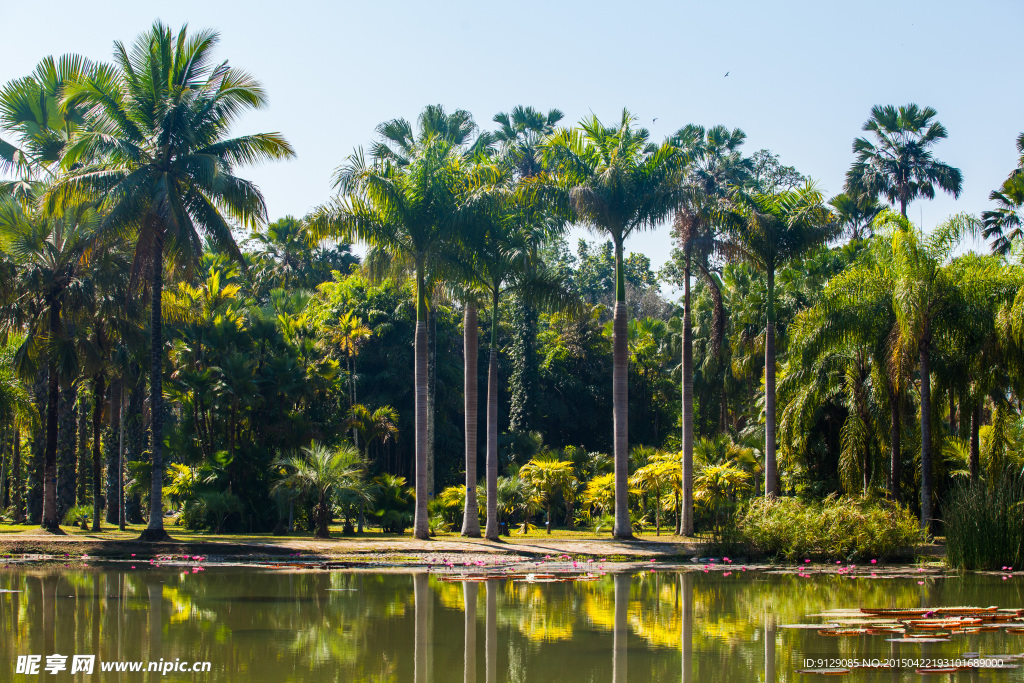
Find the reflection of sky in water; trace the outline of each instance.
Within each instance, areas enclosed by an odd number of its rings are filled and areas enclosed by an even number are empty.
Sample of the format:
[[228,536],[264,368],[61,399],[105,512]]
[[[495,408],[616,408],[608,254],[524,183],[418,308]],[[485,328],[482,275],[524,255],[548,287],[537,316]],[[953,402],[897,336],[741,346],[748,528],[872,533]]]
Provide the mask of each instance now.
[[[626,681],[781,681],[814,680],[795,672],[806,658],[956,657],[966,652],[993,654],[1024,651],[1024,636],[999,632],[956,636],[949,643],[901,644],[887,642],[885,635],[838,638],[820,636],[815,630],[779,629],[779,625],[821,621],[807,616],[835,608],[961,605],[1024,607],[1017,579],[975,575],[920,580],[919,576],[878,579],[830,575],[805,578],[789,574],[648,572],[578,583],[448,582],[429,574],[293,573],[213,567],[199,574],[149,567],[133,571],[89,569],[5,569],[0,575],[0,681],[13,679],[18,654],[98,654],[100,660],[207,660],[213,662],[213,675],[195,680],[235,681],[335,680],[342,681]],[[860,672],[844,680],[920,681],[915,672]],[[1018,672],[959,673],[963,680],[1022,680]]]

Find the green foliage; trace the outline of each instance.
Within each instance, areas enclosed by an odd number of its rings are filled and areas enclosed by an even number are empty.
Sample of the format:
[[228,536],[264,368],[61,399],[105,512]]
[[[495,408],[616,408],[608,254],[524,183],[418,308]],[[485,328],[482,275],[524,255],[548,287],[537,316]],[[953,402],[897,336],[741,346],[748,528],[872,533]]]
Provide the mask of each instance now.
[[80,504],[69,508],[64,512],[61,523],[67,525],[77,525],[84,529],[88,529],[92,518],[93,508],[91,504]]
[[905,556],[921,542],[921,533],[915,516],[907,509],[885,501],[830,496],[819,502],[812,502],[790,497],[753,500],[739,521],[740,538],[754,553],[791,560],[808,558],[855,560]]
[[953,567],[963,570],[995,570],[1008,566],[1019,567],[1024,560],[1024,477],[1014,471],[991,483],[985,481],[963,482],[953,488],[944,505],[944,523],[946,536],[947,562]]
[[414,497],[413,493],[407,485],[404,477],[385,473],[374,478],[373,515],[376,519],[385,533],[402,533],[412,524]]

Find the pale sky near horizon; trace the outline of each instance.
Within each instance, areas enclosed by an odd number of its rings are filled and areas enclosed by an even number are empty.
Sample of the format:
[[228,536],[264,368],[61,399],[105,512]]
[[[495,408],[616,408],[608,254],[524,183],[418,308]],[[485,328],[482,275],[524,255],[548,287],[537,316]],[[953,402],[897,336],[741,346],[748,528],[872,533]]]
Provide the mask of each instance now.
[[[744,0],[611,3],[603,0],[498,3],[450,0],[357,2],[180,1],[164,3],[117,0],[86,3],[55,0],[46,4],[46,17],[31,3],[9,3],[0,10],[0,83],[28,74],[43,56],[75,52],[96,60],[110,60],[114,39],[129,43],[158,17],[173,27],[214,28],[222,34],[218,56],[253,73],[269,90],[270,106],[243,119],[237,133],[281,131],[299,153],[294,161],[252,168],[244,173],[262,187],[272,219],[288,214],[300,216],[331,196],[330,174],[356,146],[369,144],[378,122],[401,116],[413,120],[425,104],[471,110],[481,127],[492,127],[491,116],[519,104],[562,109],[569,124],[592,112],[608,123],[617,119],[624,105],[660,140],[689,122],[742,128],[747,134],[746,153],[769,147],[787,164],[816,179],[828,196],[838,193],[852,159],[851,144],[875,104],[916,104],[934,106],[950,137],[935,148],[936,157],[963,170],[964,188],[959,201],[947,196],[912,203],[908,215],[928,228],[960,210],[978,214],[990,205],[987,198],[1016,164],[1015,137],[1024,130],[1024,96],[1019,73],[1020,28],[1024,23],[1024,4],[1017,0],[866,0],[857,3]],[[633,237],[626,250],[645,252],[658,268],[672,248],[667,227]]]

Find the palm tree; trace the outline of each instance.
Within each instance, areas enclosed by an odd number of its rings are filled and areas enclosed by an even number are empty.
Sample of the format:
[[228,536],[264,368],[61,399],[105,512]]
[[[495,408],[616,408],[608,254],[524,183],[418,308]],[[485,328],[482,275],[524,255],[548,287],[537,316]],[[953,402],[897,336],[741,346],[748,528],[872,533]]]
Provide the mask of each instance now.
[[944,336],[956,335],[986,317],[985,313],[993,303],[1013,298],[1018,286],[995,258],[949,259],[965,234],[977,234],[979,227],[975,219],[961,215],[948,220],[926,236],[904,219],[892,218],[890,231],[893,281],[892,300],[898,326],[898,338],[893,351],[893,362],[899,362],[901,357],[917,357],[920,387],[921,460],[921,526],[926,531],[930,529],[932,518],[932,394],[931,390],[932,352]]
[[919,197],[934,198],[936,187],[958,198],[962,188],[962,174],[959,170],[934,158],[930,147],[949,135],[941,123],[933,120],[937,113],[933,108],[910,104],[898,107],[875,105],[871,111],[871,118],[863,125],[863,130],[872,133],[876,139],[874,143],[863,137],[854,139],[853,151],[857,159],[846,175],[846,194],[855,197],[885,197],[894,207],[898,202],[901,215],[906,218],[908,204]]
[[478,403],[478,363],[479,335],[477,306],[472,296],[467,296],[464,308],[463,324],[464,340],[464,418],[465,440],[465,486],[464,517],[460,535],[479,539],[481,534],[480,529],[477,497]]
[[346,497],[364,502],[370,502],[370,496],[363,482],[361,459],[357,450],[349,445],[333,449],[314,441],[310,446],[301,449],[300,453],[280,460],[275,463],[284,476],[275,484],[274,490],[294,491],[315,496],[316,503],[313,511],[317,538],[329,538],[329,524],[333,515],[333,501],[339,497]]
[[690,537],[693,533],[693,358],[690,268],[695,267],[710,287],[718,287],[715,279],[710,276],[709,258],[713,255],[728,255],[735,249],[721,228],[723,208],[722,203],[730,185],[741,184],[749,174],[749,160],[743,159],[738,151],[746,136],[740,129],[729,130],[722,125],[708,129],[690,124],[676,133],[675,142],[690,158],[691,164],[683,185],[683,196],[675,215],[674,226],[678,243],[683,252],[683,305],[681,362],[683,430],[682,437],[682,509],[681,534]]
[[1001,187],[990,194],[989,199],[997,203],[997,208],[982,212],[981,216],[984,224],[983,237],[992,240],[992,252],[1003,255],[1009,254],[1015,241],[1020,241],[1024,235],[1024,223],[1022,223],[1021,208],[1024,204],[1024,133],[1020,133],[1016,141],[1016,147],[1020,157],[1018,167],[1012,171]]
[[[659,453],[648,461],[646,465],[637,469],[629,480],[631,484],[642,491],[653,493],[655,502],[656,535],[660,535],[661,513],[662,507],[661,500],[665,489],[671,487],[674,479],[678,475],[679,467],[677,460],[674,456]],[[692,518],[690,533],[685,535],[692,535]],[[692,498],[692,487],[689,492]]]
[[767,281],[766,324],[765,329],[765,495],[769,497],[779,495],[780,489],[776,458],[776,379],[775,322],[775,273],[785,263],[806,253],[835,234],[836,226],[830,210],[824,205],[822,194],[809,182],[805,187],[775,195],[752,195],[736,194],[737,211],[731,231],[741,256],[765,274]]
[[835,212],[844,234],[854,241],[871,237],[873,233],[873,222],[885,206],[877,202],[877,198],[870,196],[853,197],[844,193],[839,193],[828,202]]
[[[515,180],[535,177],[544,170],[543,144],[565,115],[559,109],[549,109],[546,114],[532,107],[516,106],[509,113],[501,112],[492,119],[499,126],[492,136],[498,150],[497,162],[510,171]],[[534,429],[533,409],[536,396],[539,369],[536,345],[538,312],[534,306],[517,296],[512,297],[512,335],[510,356],[514,359],[509,380],[510,403],[509,414],[509,432],[527,433]]]
[[[331,204],[320,207],[310,219],[310,229],[315,236],[338,235],[346,239],[354,236],[371,246],[366,262],[377,276],[387,271],[412,271],[416,285],[416,326],[414,346],[415,427],[416,509],[414,531],[417,538],[429,539],[427,508],[428,492],[427,469],[427,332],[428,278],[441,269],[453,241],[454,231],[450,229],[463,172],[463,148],[436,134],[427,133],[406,147],[378,143],[373,147],[375,159],[368,163],[360,149],[336,172],[334,185],[341,193]],[[393,128],[411,131],[411,127],[402,119],[379,126],[378,131],[389,131]]]
[[522,466],[519,473],[520,477],[530,483],[547,509],[547,533],[550,535],[554,522],[552,511],[556,492],[567,484],[574,476],[572,463],[568,461],[561,461],[554,455],[535,457]]
[[23,201],[29,199],[34,192],[33,185],[42,180],[52,180],[56,177],[63,154],[73,134],[83,124],[83,111],[81,107],[60,101],[66,86],[79,80],[91,67],[89,61],[79,55],[64,55],[57,60],[48,56],[41,61],[31,75],[7,83],[0,92],[0,172],[14,172],[15,180],[0,181],[0,195],[10,194]]
[[636,119],[624,109],[618,125],[606,128],[596,116],[581,121],[579,129],[565,129],[554,134],[545,145],[546,158],[556,174],[556,183],[545,182],[543,174],[539,186],[552,188],[550,195],[567,215],[570,209],[575,219],[589,228],[611,237],[615,252],[615,301],[613,331],[613,416],[616,501],[613,537],[624,539],[632,538],[632,531],[628,508],[628,487],[627,380],[628,368],[626,291],[623,264],[623,243],[633,232],[655,226],[677,206],[679,198],[680,153],[668,140],[659,146],[649,142],[647,129],[633,127]]
[[[569,305],[572,299],[559,280],[539,259],[535,245],[543,238],[547,225],[529,195],[516,189],[509,177],[502,178],[497,168],[481,163],[465,196],[461,201],[456,220],[467,227],[464,248],[473,251],[465,257],[469,267],[464,276],[470,290],[474,289],[486,298],[491,310],[491,333],[487,393],[487,484],[488,510],[485,537],[495,541],[499,536],[496,489],[498,473],[498,330],[501,299],[511,293],[533,306],[559,307]],[[470,492],[471,485],[467,484],[467,508],[471,509]]]
[[227,138],[231,124],[247,110],[263,108],[268,100],[261,84],[244,71],[211,60],[220,36],[211,30],[189,35],[185,27],[176,33],[158,21],[130,47],[115,42],[115,66],[97,65],[66,89],[65,101],[87,107],[86,125],[74,135],[64,154],[63,165],[73,171],[54,188],[53,198],[86,194],[102,196],[107,210],[103,229],[135,240],[134,280],[148,268],[150,275],[150,388],[152,480],[149,524],[139,540],[162,540],[168,538],[163,526],[163,376],[164,341],[161,308],[166,253],[187,268],[197,261],[201,247],[200,234],[204,234],[240,263],[245,263],[232,235],[229,220],[250,228],[265,221],[265,201],[256,185],[234,174],[237,165],[294,157],[291,146],[276,132]]
[[94,206],[86,204],[70,206],[61,212],[32,211],[16,200],[9,198],[0,204],[0,244],[19,267],[15,290],[19,295],[9,307],[9,320],[27,332],[17,355],[21,375],[27,378],[36,374],[38,364],[46,367],[47,376],[47,408],[45,420],[44,491],[42,526],[50,532],[58,532],[57,478],[58,407],[61,383],[74,381],[78,374],[78,354],[65,333],[65,317],[85,305],[90,289],[83,277],[83,271],[96,240],[101,218]]

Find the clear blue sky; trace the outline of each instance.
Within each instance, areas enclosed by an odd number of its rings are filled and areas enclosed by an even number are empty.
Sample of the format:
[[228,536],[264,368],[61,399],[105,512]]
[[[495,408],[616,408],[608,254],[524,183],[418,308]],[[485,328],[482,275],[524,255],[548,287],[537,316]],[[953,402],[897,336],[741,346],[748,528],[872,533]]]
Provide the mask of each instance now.
[[[98,60],[110,59],[114,39],[130,42],[157,17],[174,26],[213,27],[222,33],[220,56],[254,73],[269,89],[270,107],[243,120],[237,132],[280,131],[296,146],[298,159],[247,172],[264,190],[272,219],[288,213],[300,216],[330,196],[329,174],[354,147],[371,141],[375,124],[400,115],[411,119],[429,102],[470,110],[484,127],[494,114],[519,104],[562,109],[570,123],[591,112],[610,121],[627,105],[659,140],[689,122],[742,128],[748,134],[747,152],[766,146],[818,182],[829,195],[839,192],[852,156],[850,146],[874,104],[918,103],[936,108],[951,137],[937,146],[937,157],[963,170],[964,190],[959,202],[947,197],[913,203],[909,215],[929,227],[956,211],[983,211],[989,194],[1015,165],[1014,138],[1024,130],[1024,95],[1020,71],[1020,29],[1024,24],[1024,4],[1018,0],[809,2],[720,1],[632,2],[529,0],[517,2],[400,1],[352,2],[181,0],[171,3],[126,2],[54,2],[44,4],[6,3],[0,14],[0,83],[27,74],[43,55],[76,52]],[[646,252],[657,267],[666,259],[671,245],[667,228],[634,237],[626,249]]]

